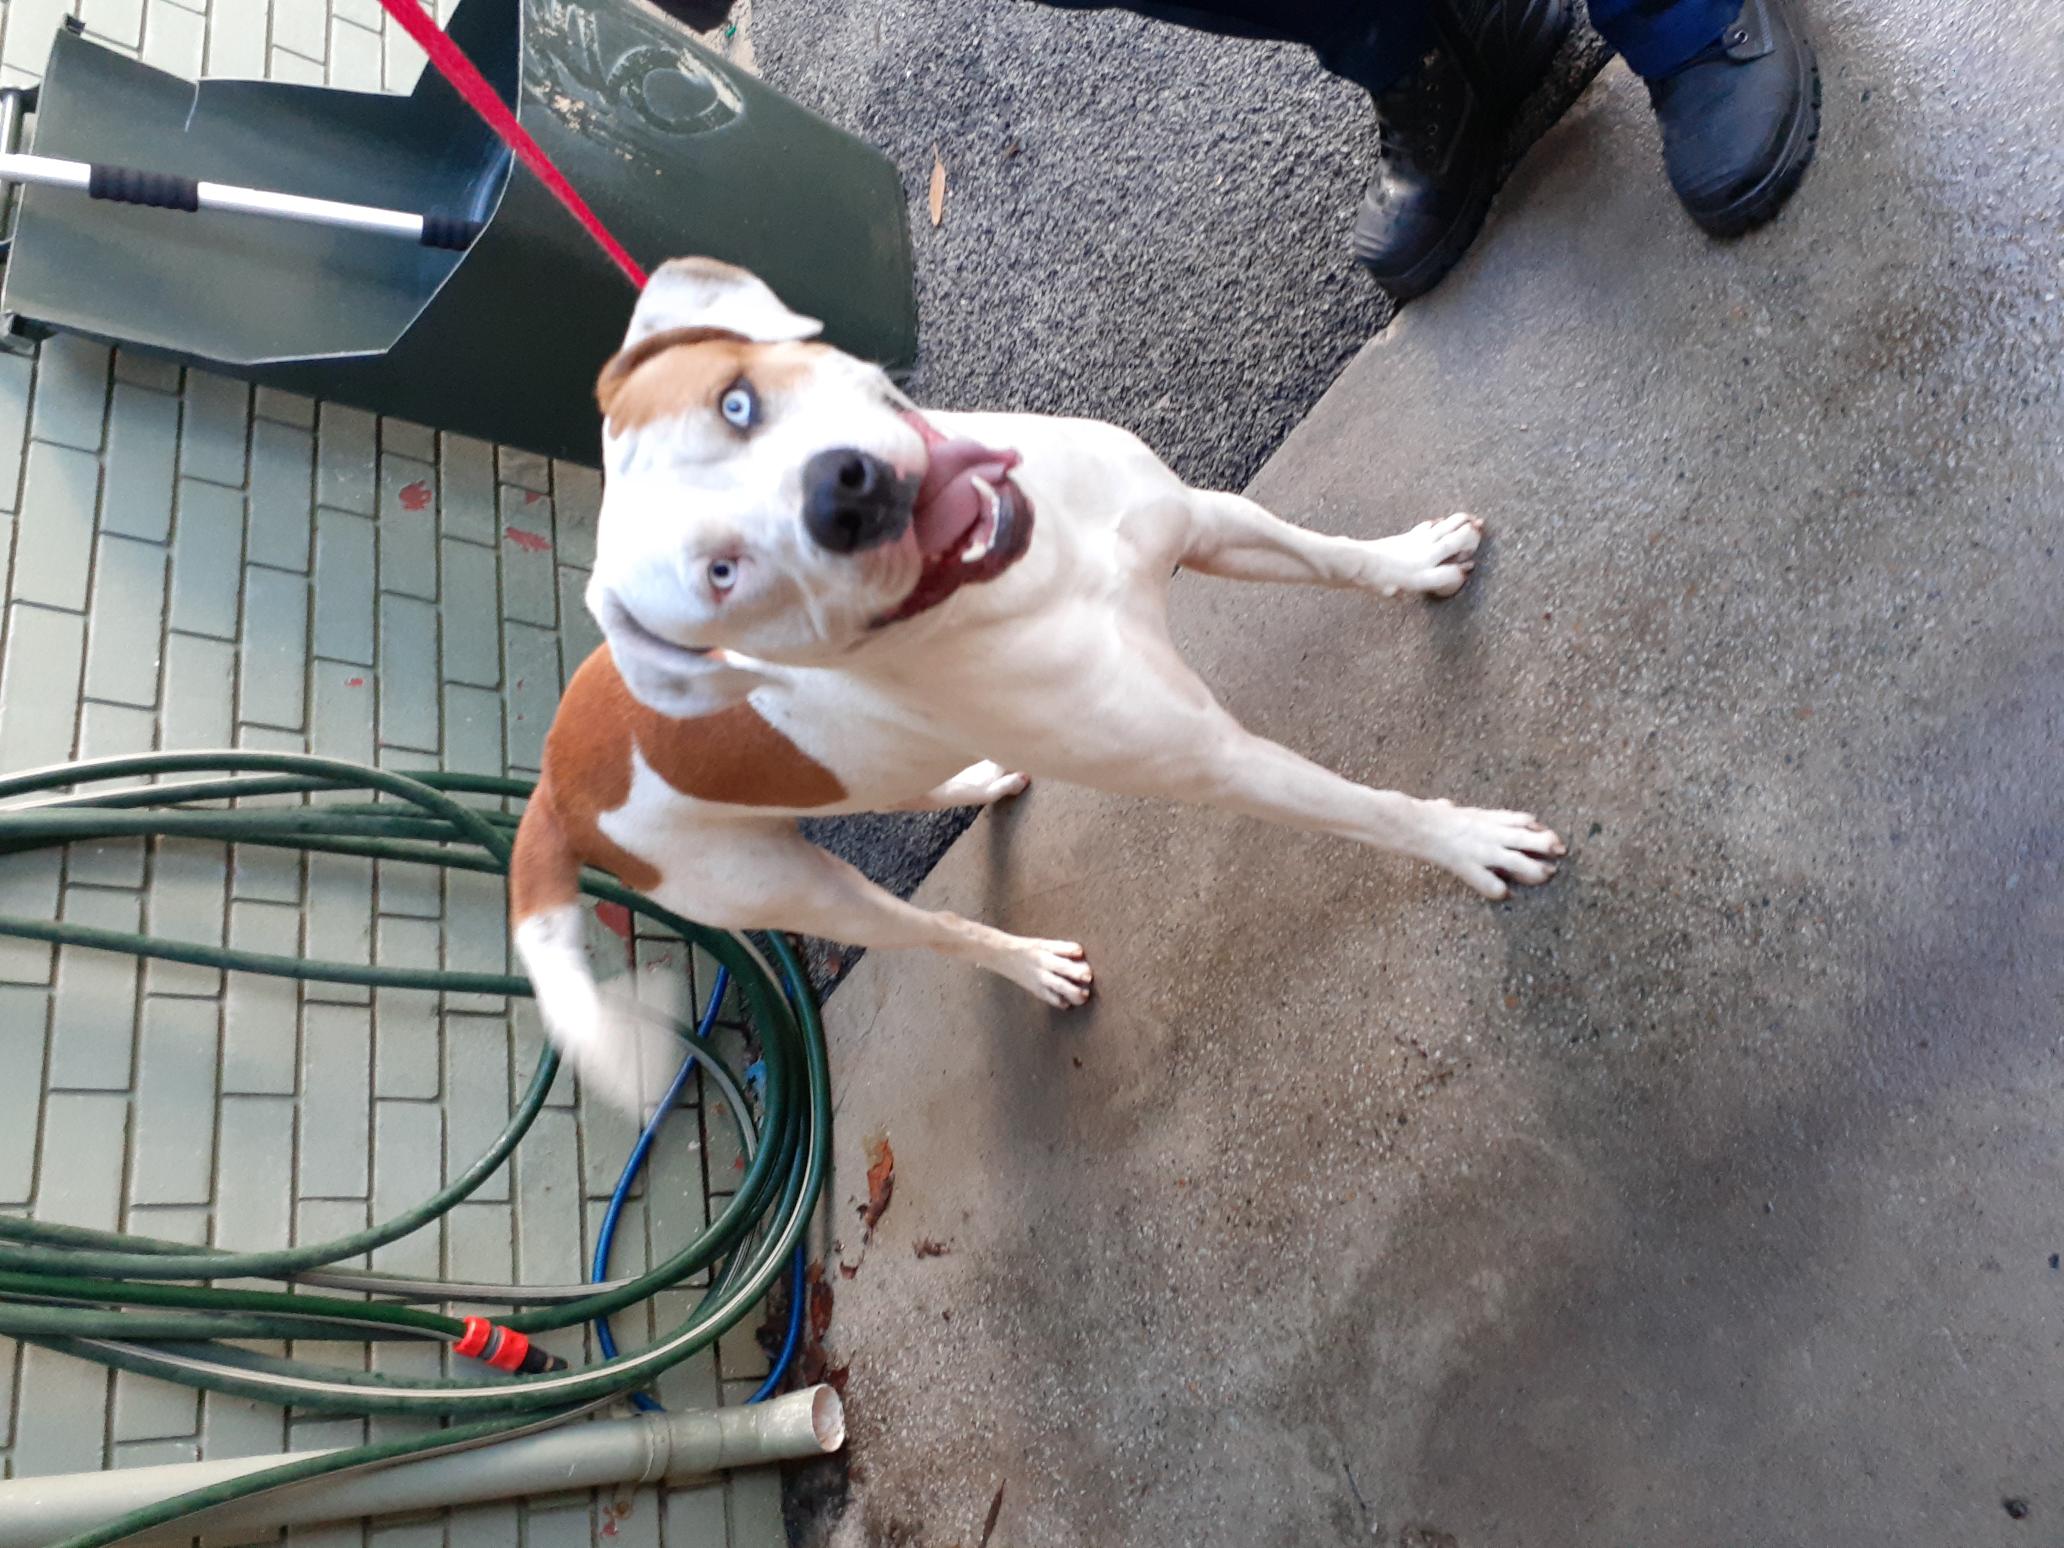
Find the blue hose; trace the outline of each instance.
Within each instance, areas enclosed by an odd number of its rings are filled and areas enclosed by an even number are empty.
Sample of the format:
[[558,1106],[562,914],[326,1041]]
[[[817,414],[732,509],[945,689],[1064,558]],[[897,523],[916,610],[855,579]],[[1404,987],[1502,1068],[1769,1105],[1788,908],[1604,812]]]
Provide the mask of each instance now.
[[[676,1107],[695,1066],[695,1056],[690,1053],[634,1145],[619,1178],[598,1231],[591,1267],[591,1283],[606,1281],[615,1231],[626,1201],[646,1163],[662,1122]],[[803,1248],[798,1244],[793,1263],[789,1324],[781,1353],[763,1384],[747,1401],[754,1404],[774,1393],[786,1372],[799,1342],[805,1286],[805,1261]],[[729,985],[729,970],[720,966],[695,1034],[698,1042],[708,1038]],[[598,1343],[605,1357],[613,1360],[619,1352],[607,1317],[595,1320]],[[663,1412],[663,1406],[645,1393],[633,1393],[630,1400],[643,1412]]]

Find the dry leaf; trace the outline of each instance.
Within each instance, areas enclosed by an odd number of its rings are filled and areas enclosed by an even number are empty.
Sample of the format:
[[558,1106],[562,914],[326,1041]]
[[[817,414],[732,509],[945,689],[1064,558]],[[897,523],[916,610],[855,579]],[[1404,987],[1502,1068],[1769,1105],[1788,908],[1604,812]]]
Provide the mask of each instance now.
[[929,197],[929,209],[931,224],[936,228],[942,224],[947,181],[947,173],[938,146],[934,146],[935,158],[930,180]]
[[861,1218],[865,1231],[865,1240],[871,1241],[876,1226],[888,1208],[894,1188],[894,1159],[892,1147],[886,1136],[866,1142],[868,1200],[861,1210]]
[[1002,1508],[1005,1491],[1005,1482],[1000,1481],[988,1509],[979,1541],[979,1548],[987,1548],[994,1534]]
[[927,1237],[918,1239],[913,1244],[914,1255],[920,1259],[944,1257],[951,1251],[949,1244]]

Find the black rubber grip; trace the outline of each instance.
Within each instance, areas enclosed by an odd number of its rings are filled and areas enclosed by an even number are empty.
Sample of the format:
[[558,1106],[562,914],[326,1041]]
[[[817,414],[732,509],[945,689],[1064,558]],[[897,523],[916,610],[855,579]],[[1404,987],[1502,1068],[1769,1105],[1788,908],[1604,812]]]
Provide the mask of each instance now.
[[467,249],[483,229],[483,223],[466,217],[427,212],[423,217],[422,246],[455,250]]
[[88,196],[97,199],[191,212],[199,209],[198,179],[128,168],[94,164],[89,169]]

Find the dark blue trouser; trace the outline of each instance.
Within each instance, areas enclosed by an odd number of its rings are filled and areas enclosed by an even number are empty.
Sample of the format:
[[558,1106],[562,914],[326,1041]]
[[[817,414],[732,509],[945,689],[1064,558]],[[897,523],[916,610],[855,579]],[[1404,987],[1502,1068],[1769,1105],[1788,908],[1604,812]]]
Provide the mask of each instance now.
[[[1079,9],[1121,8],[1221,34],[1302,42],[1314,48],[1325,67],[1373,91],[1380,91],[1410,71],[1428,43],[1430,0],[1191,0],[1187,3],[1166,3],[1162,0],[1041,0],[1047,4]],[[1592,24],[1636,73],[1650,78],[1669,73],[1715,40],[1741,9],[1741,0],[1589,0]]]

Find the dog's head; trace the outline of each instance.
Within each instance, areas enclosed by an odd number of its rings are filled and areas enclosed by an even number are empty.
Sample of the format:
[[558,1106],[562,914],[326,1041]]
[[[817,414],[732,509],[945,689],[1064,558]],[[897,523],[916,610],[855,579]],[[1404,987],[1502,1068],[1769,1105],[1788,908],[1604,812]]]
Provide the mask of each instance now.
[[1017,454],[939,434],[877,368],[812,340],[821,324],[793,313],[757,277],[709,259],[682,259],[658,269],[638,302],[623,348],[604,368],[596,389],[604,418],[605,484],[595,567],[587,596],[626,682],[640,699],[676,714],[706,713],[739,696],[753,679],[728,653],[791,665],[826,665],[971,583],[992,579],[1022,555],[1030,537],[1031,506],[1008,479]]

